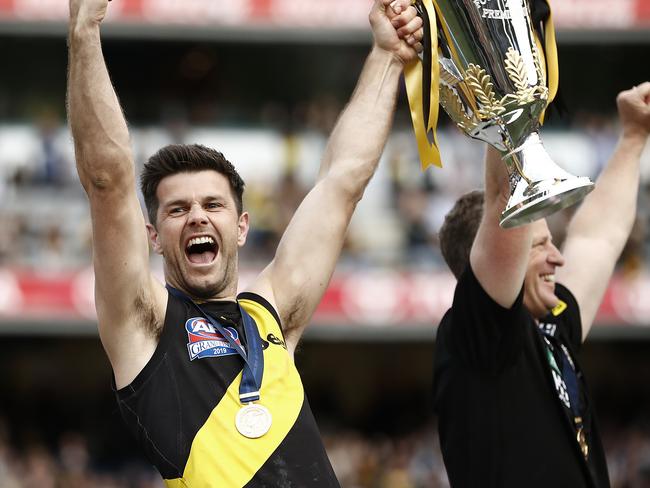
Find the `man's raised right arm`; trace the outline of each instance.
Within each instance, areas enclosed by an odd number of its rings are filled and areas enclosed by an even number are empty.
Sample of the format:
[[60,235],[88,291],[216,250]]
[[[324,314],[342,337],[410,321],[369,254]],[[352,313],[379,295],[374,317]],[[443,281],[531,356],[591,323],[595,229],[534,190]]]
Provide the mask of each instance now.
[[497,150],[488,145],[485,166],[485,198],[483,215],[470,255],[471,267],[480,284],[490,297],[502,307],[509,308],[513,305],[523,285],[532,241],[532,234],[529,224],[515,228],[504,229],[499,226],[500,215],[507,203],[510,193],[506,166]]
[[69,121],[74,141],[77,169],[90,203],[93,233],[93,260],[95,275],[95,293],[100,335],[117,377],[132,374],[121,375],[119,365],[132,362],[133,353],[123,340],[125,333],[134,334],[137,345],[143,346],[151,340],[143,333],[140,337],[141,327],[134,327],[138,319],[137,314],[155,301],[156,287],[149,272],[147,235],[144,220],[136,194],[134,166],[127,126],[103,58],[100,37],[100,26],[107,9],[108,0],[70,0],[69,63],[67,105]]

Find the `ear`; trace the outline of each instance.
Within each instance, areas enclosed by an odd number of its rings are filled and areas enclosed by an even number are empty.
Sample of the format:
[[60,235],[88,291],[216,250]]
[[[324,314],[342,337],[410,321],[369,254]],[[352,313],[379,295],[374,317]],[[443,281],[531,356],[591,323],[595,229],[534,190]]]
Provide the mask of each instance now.
[[161,244],[159,239],[159,235],[157,231],[153,225],[147,222],[146,227],[148,236],[152,245],[153,250],[156,254],[163,255]]
[[238,222],[238,236],[237,243],[240,248],[245,244],[247,236],[249,229],[249,216],[248,212],[243,212],[240,216]]

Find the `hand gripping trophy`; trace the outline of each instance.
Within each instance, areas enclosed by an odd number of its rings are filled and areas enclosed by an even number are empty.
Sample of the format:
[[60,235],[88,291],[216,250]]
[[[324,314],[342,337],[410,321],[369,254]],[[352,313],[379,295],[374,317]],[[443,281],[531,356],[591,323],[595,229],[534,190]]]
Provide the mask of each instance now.
[[[424,22],[424,49],[419,59],[407,67],[405,76],[410,108],[422,163],[425,168],[431,164],[441,165],[435,135],[439,103],[456,125],[470,137],[487,142],[500,151],[510,176],[510,198],[499,222],[503,228],[512,227],[531,222],[577,202],[594,188],[588,177],[576,177],[563,170],[550,159],[542,144],[538,132],[546,107],[556,94],[558,81],[556,45],[549,7],[544,0],[533,0],[535,9],[533,17],[528,0],[414,0],[415,5]],[[537,23],[537,16],[546,18]]]

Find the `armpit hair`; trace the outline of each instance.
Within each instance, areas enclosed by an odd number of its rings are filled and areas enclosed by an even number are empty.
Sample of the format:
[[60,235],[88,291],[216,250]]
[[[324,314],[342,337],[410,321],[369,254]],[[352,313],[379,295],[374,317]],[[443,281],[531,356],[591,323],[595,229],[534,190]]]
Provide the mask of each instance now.
[[291,306],[287,311],[286,309],[282,322],[282,330],[285,336],[285,339],[294,332],[301,329],[306,319],[304,308],[306,303],[304,298],[298,296]]
[[156,339],[159,340],[163,330],[164,322],[164,315],[161,317],[159,313],[157,313],[156,308],[152,299],[144,290],[140,290],[136,296],[134,302],[135,311],[137,311],[136,320],[146,332]]

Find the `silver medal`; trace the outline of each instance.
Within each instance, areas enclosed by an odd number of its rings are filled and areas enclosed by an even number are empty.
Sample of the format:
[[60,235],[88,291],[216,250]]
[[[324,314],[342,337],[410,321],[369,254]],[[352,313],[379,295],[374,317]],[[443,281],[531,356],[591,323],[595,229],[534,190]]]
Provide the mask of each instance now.
[[254,403],[249,403],[241,408],[238,412],[235,419],[235,424],[238,431],[241,435],[250,438],[259,438],[268,432],[271,426],[272,420],[272,416],[269,410],[262,405]]

